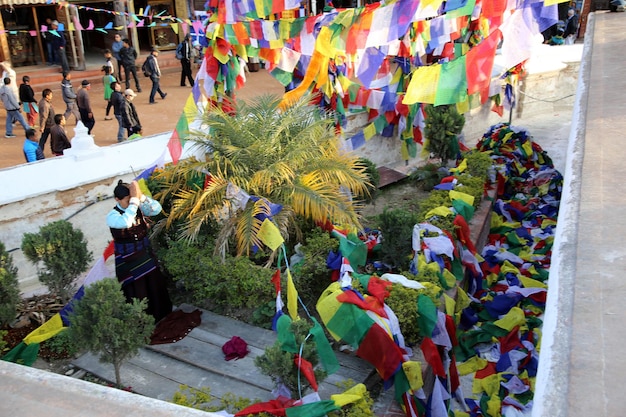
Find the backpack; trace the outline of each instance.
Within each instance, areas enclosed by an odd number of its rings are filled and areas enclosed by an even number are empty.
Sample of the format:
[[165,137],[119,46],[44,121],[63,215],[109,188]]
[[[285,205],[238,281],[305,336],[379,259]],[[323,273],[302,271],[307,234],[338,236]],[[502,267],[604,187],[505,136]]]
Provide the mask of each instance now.
[[145,77],[150,77],[151,75],[151,73],[148,66],[148,59],[150,58],[146,58],[146,59],[142,65],[141,69]]
[[182,42],[180,43],[179,43],[176,49],[175,55],[176,57],[176,59],[181,60],[184,58],[183,53],[184,46]]

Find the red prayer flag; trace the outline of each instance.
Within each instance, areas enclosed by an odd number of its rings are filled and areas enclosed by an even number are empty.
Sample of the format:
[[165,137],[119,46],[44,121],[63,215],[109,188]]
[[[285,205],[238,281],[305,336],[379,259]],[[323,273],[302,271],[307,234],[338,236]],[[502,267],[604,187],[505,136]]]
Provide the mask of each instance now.
[[168,142],[167,147],[171,156],[172,160],[175,166],[177,164],[182,154],[182,146],[178,134],[176,130],[174,130]]
[[363,339],[356,353],[358,356],[372,364],[377,370],[382,379],[386,381],[394,375],[397,370],[401,365],[403,360],[403,356],[402,352],[387,332],[376,323],[371,326],[371,327]]

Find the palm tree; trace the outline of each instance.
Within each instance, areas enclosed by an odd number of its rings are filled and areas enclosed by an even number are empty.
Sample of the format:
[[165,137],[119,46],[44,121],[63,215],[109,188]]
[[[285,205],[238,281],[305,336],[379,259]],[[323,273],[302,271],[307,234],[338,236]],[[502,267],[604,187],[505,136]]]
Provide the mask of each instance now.
[[[236,238],[236,255],[248,255],[254,246],[263,246],[257,235],[265,216],[271,216],[284,238],[288,240],[290,233],[298,233],[296,222],[298,217],[322,223],[330,221],[346,226],[359,227],[358,209],[369,185],[365,166],[355,155],[341,151],[332,116],[313,104],[313,96],[306,96],[289,104],[281,103],[281,97],[264,95],[248,103],[238,102],[232,114],[213,106],[203,117],[203,130],[194,132],[187,139],[195,142],[195,148],[205,154],[204,160],[193,159],[179,164],[172,170],[163,172],[167,187],[159,195],[169,195],[173,198],[167,224],[181,221],[181,238],[194,240],[203,226],[213,220],[220,223],[220,232],[216,241],[216,251],[225,254],[230,238]],[[190,185],[190,178],[197,177],[199,172],[209,175],[205,185]],[[277,214],[277,204],[283,207]],[[254,197],[246,200],[247,195]]]

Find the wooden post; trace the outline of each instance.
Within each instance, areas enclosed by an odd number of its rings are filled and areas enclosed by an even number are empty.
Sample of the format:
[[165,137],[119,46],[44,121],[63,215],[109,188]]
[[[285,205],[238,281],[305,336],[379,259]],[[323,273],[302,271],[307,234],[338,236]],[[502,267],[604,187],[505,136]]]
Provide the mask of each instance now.
[[43,45],[41,33],[35,6],[32,6],[31,9],[34,21],[35,28],[38,35],[37,36],[37,44],[39,47],[41,62],[43,63],[47,63],[46,58],[44,50],[44,45]]

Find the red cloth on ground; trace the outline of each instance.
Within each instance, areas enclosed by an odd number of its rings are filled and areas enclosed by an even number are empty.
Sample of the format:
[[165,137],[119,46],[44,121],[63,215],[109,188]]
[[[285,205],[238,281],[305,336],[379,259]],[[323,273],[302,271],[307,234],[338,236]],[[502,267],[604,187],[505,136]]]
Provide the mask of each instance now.
[[229,361],[233,359],[240,359],[246,356],[249,352],[247,343],[244,340],[237,336],[233,336],[231,339],[222,346],[222,350],[225,355],[225,360]]
[[151,337],[150,345],[164,344],[169,343],[174,343],[182,339],[194,328],[201,324],[201,311],[198,309],[188,313],[181,310],[175,310],[158,322],[154,331]]

